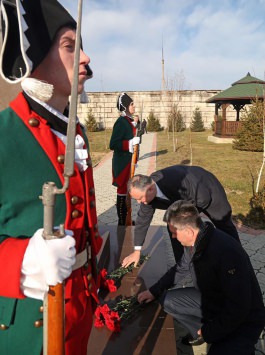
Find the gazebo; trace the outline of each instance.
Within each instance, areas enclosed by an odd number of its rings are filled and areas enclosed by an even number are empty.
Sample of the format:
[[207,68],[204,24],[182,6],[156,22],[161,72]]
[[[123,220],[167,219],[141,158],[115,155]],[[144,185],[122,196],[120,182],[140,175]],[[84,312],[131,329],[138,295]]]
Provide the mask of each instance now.
[[[241,79],[233,83],[231,87],[219,93],[206,101],[206,103],[215,103],[214,128],[214,136],[225,138],[228,137],[232,138],[235,135],[241,124],[240,119],[240,111],[245,105],[250,104],[254,99],[264,100],[264,89],[265,81],[261,80],[250,75],[248,72],[247,75]],[[226,109],[231,104],[236,111],[236,121],[226,121]],[[218,111],[221,107],[222,112],[221,116],[222,118],[220,121]]]

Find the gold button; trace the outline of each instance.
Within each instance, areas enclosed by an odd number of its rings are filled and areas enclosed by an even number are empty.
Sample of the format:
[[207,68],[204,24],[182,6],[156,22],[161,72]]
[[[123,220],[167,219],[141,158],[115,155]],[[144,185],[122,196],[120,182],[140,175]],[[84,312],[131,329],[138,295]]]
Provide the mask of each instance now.
[[7,330],[9,327],[3,324],[0,324],[0,329],[3,330]]
[[79,200],[78,196],[72,196],[71,201],[71,202],[73,205],[77,204]]
[[34,326],[37,328],[39,328],[43,326],[43,321],[44,320],[40,319],[34,322]]
[[97,231],[98,229],[98,224],[95,224],[94,227],[94,231]]
[[91,201],[90,203],[90,207],[93,208],[95,207],[95,201]]
[[72,214],[72,218],[78,218],[81,214],[82,213],[78,210],[73,210],[71,216]]
[[65,156],[63,155],[58,155],[57,160],[60,164],[63,164],[65,160]]
[[94,238],[98,238],[99,237],[99,233],[97,231],[94,236],[96,237]]
[[93,286],[91,282],[88,287],[89,291],[91,290]]
[[30,120],[28,121],[30,126],[33,127],[38,127],[40,123],[38,119],[34,118],[30,118],[32,119],[28,119]]
[[92,196],[95,194],[95,190],[92,186],[89,190],[89,195]]
[[45,307],[41,306],[40,305],[39,312],[43,313],[44,308]]
[[87,165],[88,167],[92,167],[92,160],[91,159],[87,159]]
[[92,277],[92,274],[90,272],[87,276],[88,281],[91,281]]

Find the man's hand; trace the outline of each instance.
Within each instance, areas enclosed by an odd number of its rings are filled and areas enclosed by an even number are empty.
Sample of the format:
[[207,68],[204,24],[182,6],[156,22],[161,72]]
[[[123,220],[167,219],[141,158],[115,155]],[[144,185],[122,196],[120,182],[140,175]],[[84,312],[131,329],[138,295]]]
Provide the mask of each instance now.
[[134,267],[136,267],[140,259],[140,250],[135,250],[135,251],[126,257],[124,259],[122,262],[122,267],[127,267],[131,264],[134,263]]
[[154,300],[155,298],[149,290],[145,290],[147,291],[144,291],[138,294],[138,302],[140,303],[144,303],[142,302],[148,303]]

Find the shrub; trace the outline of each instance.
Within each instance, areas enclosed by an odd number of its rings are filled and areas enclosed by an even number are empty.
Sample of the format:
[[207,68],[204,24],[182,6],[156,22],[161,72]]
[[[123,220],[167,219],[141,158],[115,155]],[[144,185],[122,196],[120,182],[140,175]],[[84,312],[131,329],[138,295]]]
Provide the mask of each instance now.
[[99,130],[98,129],[97,123],[95,117],[92,112],[92,110],[91,108],[87,115],[87,117],[84,122],[85,126],[87,131],[91,132],[95,132]]
[[264,105],[262,101],[258,101],[253,102],[249,109],[245,111],[241,118],[242,124],[241,129],[237,133],[235,139],[233,143],[233,148],[239,150],[248,151],[263,152],[263,139],[264,141],[263,132],[263,123]]
[[191,124],[190,129],[192,132],[200,132],[205,131],[203,119],[202,121],[202,115],[200,110],[199,107],[196,107],[193,113],[193,116]]
[[176,132],[180,132],[185,130],[186,128],[186,126],[182,115],[180,111],[178,110],[176,105],[173,105],[169,114],[167,122],[168,128],[168,129],[171,133],[173,130],[172,128],[174,123],[174,131]]
[[151,132],[155,132],[160,131],[164,128],[161,127],[159,119],[155,117],[155,115],[153,111],[151,111],[147,119],[147,131]]
[[251,225],[256,228],[260,228],[264,229],[265,225],[265,185],[264,185],[262,190],[257,193],[254,193],[251,199],[250,200],[250,207],[251,207],[250,211],[245,218],[246,220],[245,224],[249,224],[251,221]]

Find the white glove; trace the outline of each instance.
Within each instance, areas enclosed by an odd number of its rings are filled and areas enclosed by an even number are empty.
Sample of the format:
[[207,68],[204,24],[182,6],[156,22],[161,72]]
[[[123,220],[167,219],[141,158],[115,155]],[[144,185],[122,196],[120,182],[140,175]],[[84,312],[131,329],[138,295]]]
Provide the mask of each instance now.
[[30,240],[23,259],[22,266],[21,288],[25,296],[43,300],[45,292],[48,292],[48,285],[55,285],[62,282],[71,274],[73,266],[75,262],[76,249],[75,248],[75,239],[71,236],[73,235],[72,231],[65,231],[66,235],[64,238],[45,240],[43,237],[43,229],[38,229]]
[[132,153],[133,153],[134,149],[134,147],[133,149],[134,145],[136,145],[140,143],[140,137],[135,137],[130,140],[129,141],[129,152]]

